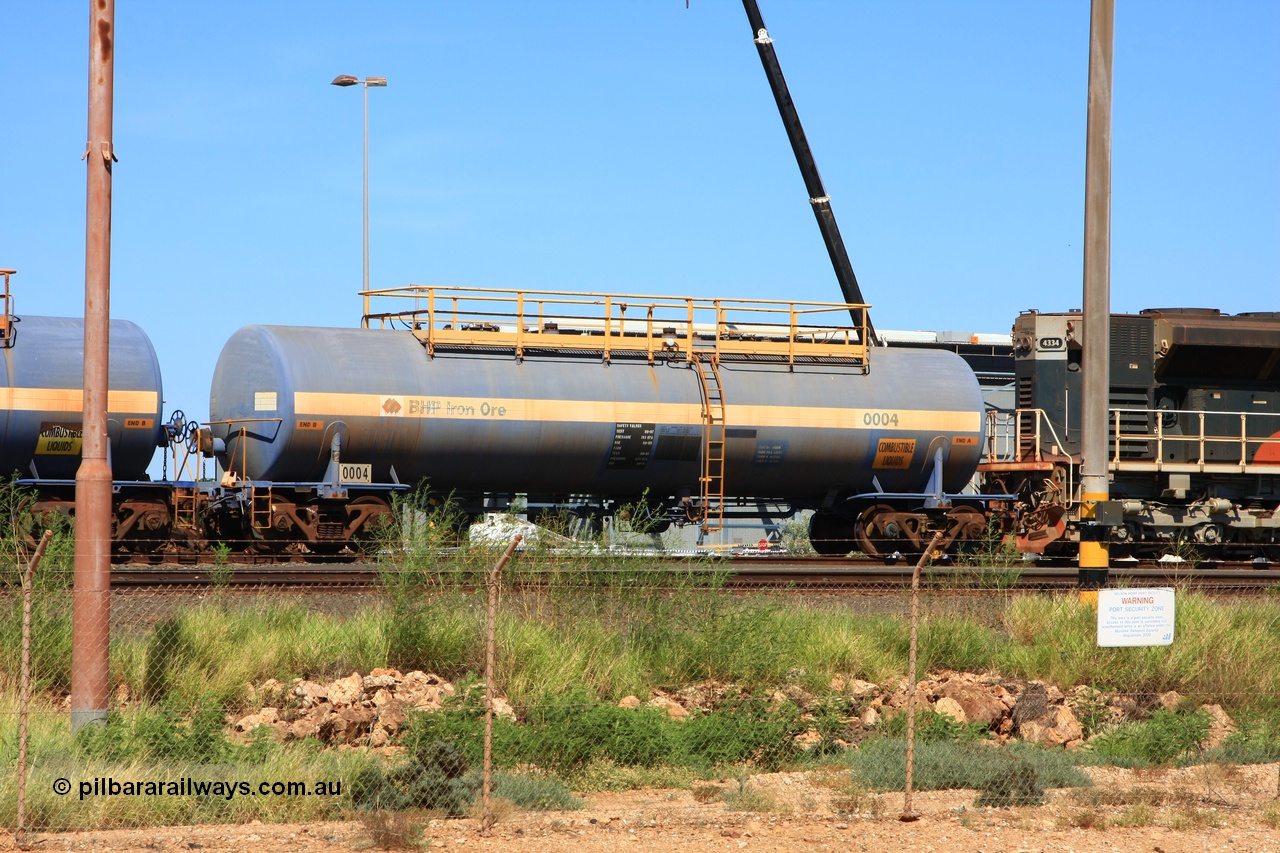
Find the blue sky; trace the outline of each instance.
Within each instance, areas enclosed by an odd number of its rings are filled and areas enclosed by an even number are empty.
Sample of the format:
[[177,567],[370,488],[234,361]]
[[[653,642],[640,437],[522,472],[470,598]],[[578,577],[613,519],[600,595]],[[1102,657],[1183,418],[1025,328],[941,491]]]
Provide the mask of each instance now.
[[[728,0],[618,2],[186,3],[117,1],[112,311],[145,327],[164,364],[167,407],[203,420],[216,356],[235,328],[252,323],[355,326],[361,310],[361,91],[329,86],[336,74],[386,75],[390,86],[370,93],[371,282],[837,301],[840,295],[739,4]],[[877,327],[1005,332],[1020,309],[1080,306],[1089,2],[818,2],[761,0],[761,6]],[[1231,312],[1280,308],[1280,2],[1117,0],[1113,148],[1113,307],[1208,306]],[[0,266],[14,267],[18,314],[82,314],[88,3],[2,1]]]

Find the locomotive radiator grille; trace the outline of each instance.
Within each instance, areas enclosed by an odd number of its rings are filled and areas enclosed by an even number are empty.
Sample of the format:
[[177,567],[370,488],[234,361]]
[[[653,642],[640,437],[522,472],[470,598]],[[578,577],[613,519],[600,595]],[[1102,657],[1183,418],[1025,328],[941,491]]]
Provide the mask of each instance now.
[[1126,323],[1117,321],[1111,326],[1110,341],[1110,353],[1113,358],[1124,358],[1149,359],[1152,351],[1151,328],[1150,324],[1145,322],[1135,323]]
[[1017,394],[1016,403],[1018,423],[1017,428],[1018,438],[1017,459],[1026,460],[1038,458],[1040,448],[1036,447],[1037,437],[1037,422],[1038,416],[1034,406],[1033,377],[1024,376],[1017,379]]
[[[1123,437],[1137,435],[1151,435],[1154,428],[1152,413],[1148,409],[1148,400],[1145,390],[1112,388],[1109,397],[1109,407],[1111,411],[1109,419],[1108,441],[1109,453],[1113,461],[1151,458],[1152,446],[1150,441]],[[1117,448],[1116,437],[1117,422],[1122,437]]]

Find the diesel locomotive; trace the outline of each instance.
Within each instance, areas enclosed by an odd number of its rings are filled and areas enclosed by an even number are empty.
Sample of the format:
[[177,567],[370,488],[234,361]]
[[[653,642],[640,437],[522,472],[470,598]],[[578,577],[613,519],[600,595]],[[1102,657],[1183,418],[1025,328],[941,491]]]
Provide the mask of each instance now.
[[[1112,315],[1110,324],[1108,463],[1112,512],[1107,522],[1112,558],[1266,559],[1280,562],[1280,322],[1280,312],[1243,313],[1232,316],[1210,309],[1151,309],[1135,315]],[[1073,557],[1079,539],[1083,316],[1079,313],[1027,313],[1018,316],[1012,330],[1017,402],[1016,411],[989,411],[989,442],[1002,445],[1003,452],[990,451],[978,469],[985,488],[1019,495],[1018,548],[1027,553]]]

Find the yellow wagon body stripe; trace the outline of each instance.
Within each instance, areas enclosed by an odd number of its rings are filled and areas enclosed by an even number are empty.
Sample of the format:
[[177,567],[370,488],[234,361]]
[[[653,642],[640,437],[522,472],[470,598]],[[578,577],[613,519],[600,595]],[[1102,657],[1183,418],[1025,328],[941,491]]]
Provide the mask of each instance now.
[[[422,398],[409,396],[348,393],[294,392],[295,415],[330,419],[352,417],[399,417],[462,420],[498,420],[593,423],[638,422],[699,425],[704,421],[700,404],[594,401],[543,399],[460,397]],[[975,411],[853,408],[725,404],[726,424],[759,427],[775,427],[962,432],[980,432],[982,414]]]
[[[83,389],[0,387],[0,409],[18,411],[83,412]],[[107,407],[110,412],[151,413],[156,411],[158,399],[157,391],[109,390]]]

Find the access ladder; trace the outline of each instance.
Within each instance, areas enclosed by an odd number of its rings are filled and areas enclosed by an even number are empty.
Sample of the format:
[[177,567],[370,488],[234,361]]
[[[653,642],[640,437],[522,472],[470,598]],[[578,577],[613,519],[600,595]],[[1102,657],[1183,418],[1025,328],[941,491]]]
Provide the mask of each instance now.
[[715,532],[722,529],[724,512],[724,474],[725,414],[723,394],[717,359],[714,353],[694,353],[691,360],[697,371],[703,406],[702,472],[700,478],[701,504],[701,528],[704,533]]

